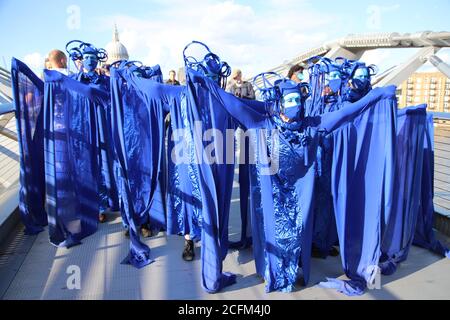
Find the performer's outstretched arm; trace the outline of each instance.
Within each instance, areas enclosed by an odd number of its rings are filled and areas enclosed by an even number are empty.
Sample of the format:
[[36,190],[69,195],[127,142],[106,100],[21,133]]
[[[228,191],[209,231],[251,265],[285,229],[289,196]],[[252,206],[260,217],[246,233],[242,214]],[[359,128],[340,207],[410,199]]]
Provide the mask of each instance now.
[[252,100],[238,98],[231,94],[225,91],[220,88],[216,87],[217,92],[217,96],[219,96],[222,101],[222,105],[224,106],[226,110],[240,125],[247,129],[252,128],[264,128],[268,117],[264,102]]
[[383,100],[389,100],[396,104],[396,98],[395,94],[396,86],[387,86],[389,87],[375,88],[364,97],[355,103],[346,103],[341,109],[318,116],[313,118],[318,122],[318,127],[328,132],[331,132],[345,124],[353,119],[364,110],[375,106],[378,101]]

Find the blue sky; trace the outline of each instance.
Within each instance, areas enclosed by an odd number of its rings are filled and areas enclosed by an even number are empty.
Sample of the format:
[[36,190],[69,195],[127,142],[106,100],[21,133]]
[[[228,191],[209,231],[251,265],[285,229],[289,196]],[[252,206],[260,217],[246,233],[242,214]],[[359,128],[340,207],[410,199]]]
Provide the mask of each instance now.
[[[103,47],[111,40],[113,24],[117,23],[121,36],[121,41],[128,47],[131,57],[149,64],[161,64],[164,73],[182,66],[182,48],[193,39],[205,41],[217,53],[233,67],[240,68],[249,75],[275,66],[310,48],[352,33],[439,31],[450,31],[450,0],[411,1],[403,0],[385,1],[355,1],[285,0],[254,1],[176,0],[135,0],[131,1],[103,0],[90,1],[84,0],[43,0],[39,1],[25,0],[0,0],[0,24],[2,32],[2,43],[0,51],[0,65],[9,67],[11,56],[24,60],[36,70],[40,68],[47,52],[54,48],[63,48],[69,40],[78,39],[93,43],[98,47]],[[399,62],[415,50],[385,50],[365,56],[369,63],[378,63],[382,69]],[[449,60],[449,50],[444,50],[439,53],[444,60]]]

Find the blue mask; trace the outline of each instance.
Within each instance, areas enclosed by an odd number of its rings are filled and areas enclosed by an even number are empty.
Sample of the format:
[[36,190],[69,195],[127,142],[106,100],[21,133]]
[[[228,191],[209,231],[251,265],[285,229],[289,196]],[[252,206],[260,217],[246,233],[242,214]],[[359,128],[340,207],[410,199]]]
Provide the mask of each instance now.
[[303,117],[304,113],[304,102],[309,95],[309,85],[305,83],[297,83],[291,80],[282,80],[275,83],[278,88],[281,95],[280,104],[280,113],[287,117],[290,121],[288,122],[296,122],[300,121]]
[[342,85],[342,81],[339,77],[339,79],[334,79],[329,81],[328,83],[328,87],[331,89],[332,93],[338,93],[340,90]]
[[296,75],[299,80],[302,81],[304,80],[304,76],[302,72],[298,72]]
[[325,86],[328,86],[332,92],[332,94],[340,93],[338,92],[340,91],[342,84],[342,75],[340,71],[338,70],[331,70],[325,77]]
[[302,102],[302,98],[299,92],[292,92],[283,96],[281,104],[281,108],[280,113],[284,114],[287,118],[294,120],[298,120],[300,117],[302,113],[303,104]]

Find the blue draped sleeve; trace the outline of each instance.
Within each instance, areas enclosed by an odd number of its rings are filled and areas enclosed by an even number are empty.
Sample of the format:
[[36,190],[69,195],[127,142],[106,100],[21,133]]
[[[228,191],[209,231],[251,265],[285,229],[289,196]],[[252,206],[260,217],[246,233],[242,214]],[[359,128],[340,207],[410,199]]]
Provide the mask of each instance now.
[[45,70],[44,123],[45,176],[46,184],[46,201],[49,225],[50,241],[55,245],[69,247],[80,243],[80,240],[96,231],[98,222],[99,206],[99,188],[98,183],[100,166],[98,156],[100,152],[97,127],[97,108],[103,108],[110,102],[108,93],[78,82],[55,71]]
[[[335,288],[348,295],[358,295],[363,293],[367,283],[373,284],[379,274],[379,269],[378,265],[381,251],[381,234],[384,222],[389,220],[389,215],[392,209],[395,165],[395,148],[396,134],[395,129],[397,104],[395,94],[395,87],[376,88],[362,99],[355,103],[346,105],[338,111],[328,113],[322,116],[342,114],[344,118],[355,113],[355,109],[359,109],[359,115],[351,122],[333,133],[332,189],[342,264],[349,281],[331,279],[320,286]],[[329,130],[339,123],[338,118],[330,122],[327,118],[323,123],[323,127]]]
[[425,134],[423,142],[423,165],[421,183],[421,206],[420,206],[415,229],[413,244],[425,248],[450,259],[450,251],[441,242],[436,239],[433,227],[435,213],[433,201],[434,193],[434,130],[433,117],[431,114],[427,116],[425,126]]
[[130,252],[123,262],[139,268],[151,263],[150,250],[139,238],[138,227],[145,223],[149,223],[152,228],[160,230],[166,228],[166,219],[163,189],[161,185],[164,151],[164,118],[171,105],[178,105],[182,88],[163,85],[152,80],[137,77],[126,69],[113,69],[111,75],[113,139],[119,164],[120,189],[123,215],[130,227]]
[[397,113],[396,146],[395,168],[396,172],[394,178],[396,187],[394,191],[392,210],[389,220],[383,234],[380,263],[381,272],[388,275],[394,273],[398,264],[406,259],[412,243],[420,205],[421,185],[423,166],[423,146],[426,127],[426,105],[401,109]]
[[44,146],[43,123],[44,83],[23,63],[13,57],[11,73],[17,130],[20,155],[20,178],[19,201],[19,210],[21,219],[25,226],[25,234],[36,234],[42,231],[43,227],[47,225],[47,214],[45,210],[45,191]]

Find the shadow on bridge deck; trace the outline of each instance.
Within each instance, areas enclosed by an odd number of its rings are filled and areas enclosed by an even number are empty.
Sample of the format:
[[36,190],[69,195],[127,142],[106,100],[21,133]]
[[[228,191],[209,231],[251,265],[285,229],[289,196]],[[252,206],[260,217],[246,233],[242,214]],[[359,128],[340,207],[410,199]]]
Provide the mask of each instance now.
[[[84,240],[82,245],[68,249],[55,247],[49,244],[47,232],[43,232],[36,236],[24,236],[20,224],[0,250],[0,296],[4,299],[220,299],[351,299],[333,290],[319,288],[314,285],[328,277],[344,277],[339,257],[330,257],[325,260],[313,259],[310,285],[305,288],[300,287],[293,293],[265,293],[263,280],[256,275],[251,249],[240,251],[230,251],[224,263],[224,271],[232,272],[238,275],[237,283],[216,294],[210,295],[202,290],[200,282],[200,246],[196,244],[196,258],[192,263],[185,262],[180,258],[184,238],[176,236],[167,236],[163,232],[145,242],[151,247],[154,263],[140,270],[119,263],[128,254],[128,241],[123,234],[119,215],[111,215],[108,223],[100,225],[98,232]],[[407,261],[402,264],[394,275],[381,277],[382,288],[378,290],[369,290],[363,296],[352,299],[448,299],[450,287],[450,261],[420,248],[413,247]],[[238,240],[240,227],[238,189],[236,185],[234,190],[230,223],[231,240]],[[67,288],[68,270],[72,266],[79,266],[81,273],[81,286],[79,290]],[[449,238],[441,238],[449,245]]]

